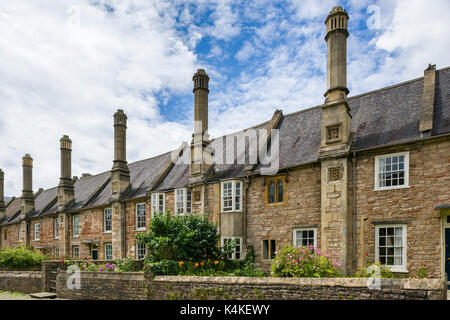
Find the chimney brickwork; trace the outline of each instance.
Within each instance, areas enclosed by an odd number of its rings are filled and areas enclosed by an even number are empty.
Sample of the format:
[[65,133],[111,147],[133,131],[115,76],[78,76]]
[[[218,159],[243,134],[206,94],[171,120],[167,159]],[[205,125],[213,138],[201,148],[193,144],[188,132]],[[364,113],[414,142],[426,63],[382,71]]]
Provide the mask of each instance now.
[[4,173],[0,168],[0,221],[5,217],[6,213],[6,209],[4,197]]

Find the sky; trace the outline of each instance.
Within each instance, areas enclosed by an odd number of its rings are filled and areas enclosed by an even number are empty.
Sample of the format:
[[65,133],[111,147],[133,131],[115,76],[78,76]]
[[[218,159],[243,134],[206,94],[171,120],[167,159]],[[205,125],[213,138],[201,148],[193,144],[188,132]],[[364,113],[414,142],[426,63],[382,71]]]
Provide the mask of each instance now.
[[68,134],[73,141],[72,174],[79,176],[83,173],[97,174],[111,169],[113,157],[113,113],[120,108],[128,115],[127,146],[127,161],[132,162],[152,157],[179,147],[183,141],[190,142],[193,129],[193,110],[192,77],[198,68],[204,68],[209,75],[209,132],[212,138],[253,126],[270,119],[276,109],[282,109],[285,114],[322,104],[326,87],[326,51],[324,19],[335,5],[343,5],[350,17],[349,24],[347,81],[351,96],[423,76],[423,72],[429,63],[436,64],[438,69],[450,66],[450,44],[447,33],[450,28],[450,1],[338,0],[248,0],[244,1],[212,0],[131,0],[127,1],[109,0],[1,0],[0,5],[0,167],[5,173],[5,196],[20,196],[22,188],[21,158],[27,152],[34,158],[33,189],[57,187],[60,173],[59,138]]

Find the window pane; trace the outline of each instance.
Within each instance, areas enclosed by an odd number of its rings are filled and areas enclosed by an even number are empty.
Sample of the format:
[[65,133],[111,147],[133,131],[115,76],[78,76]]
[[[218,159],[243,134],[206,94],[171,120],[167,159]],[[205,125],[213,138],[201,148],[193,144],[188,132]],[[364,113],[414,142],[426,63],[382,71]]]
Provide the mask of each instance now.
[[278,184],[278,197],[277,201],[279,202],[283,202],[283,184],[284,183],[280,182]]
[[268,259],[269,257],[269,241],[267,240],[263,240],[263,259]]
[[269,187],[269,203],[274,203],[275,201],[275,183],[272,182]]

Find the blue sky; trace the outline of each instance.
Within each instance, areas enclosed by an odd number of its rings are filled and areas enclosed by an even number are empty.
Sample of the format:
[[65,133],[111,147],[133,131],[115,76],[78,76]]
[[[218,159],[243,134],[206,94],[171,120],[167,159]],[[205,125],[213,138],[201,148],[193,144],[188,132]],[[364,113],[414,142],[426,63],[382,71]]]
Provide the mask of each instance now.
[[90,0],[72,1],[50,0],[2,0],[0,7],[0,166],[5,172],[5,194],[19,196],[21,188],[21,157],[29,152],[35,160],[34,189],[57,186],[59,174],[59,138],[66,133],[73,141],[73,175],[104,172],[112,167],[113,147],[112,115],[118,107],[123,108],[128,116],[128,161],[133,162],[175,149],[184,141],[190,141],[193,124],[192,76],[198,68],[204,68],[210,76],[209,115],[211,136],[215,137],[258,124],[269,119],[277,108],[289,113],[321,104],[326,87],[326,49],[324,20],[333,6],[340,4],[349,12],[348,65],[348,85],[351,96],[422,76],[429,62],[437,65],[437,69],[450,66],[450,43],[445,35],[450,28],[450,2],[446,0],[421,1],[369,0],[338,1],[288,0],[280,1],[258,0],[240,1],[218,0],[174,1],[162,0]]

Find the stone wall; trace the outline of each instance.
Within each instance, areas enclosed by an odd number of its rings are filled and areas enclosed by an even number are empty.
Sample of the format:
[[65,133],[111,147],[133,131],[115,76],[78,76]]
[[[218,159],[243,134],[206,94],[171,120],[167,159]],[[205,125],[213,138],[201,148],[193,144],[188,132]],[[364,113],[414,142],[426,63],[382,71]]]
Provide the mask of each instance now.
[[446,283],[438,279],[380,279],[380,289],[370,289],[368,279],[360,278],[331,278],[327,279],[309,278],[259,278],[237,277],[203,277],[181,276],[157,276],[152,278],[148,274],[140,273],[117,273],[81,272],[81,289],[68,289],[67,284],[68,275],[66,271],[60,270],[57,277],[57,293],[59,298],[72,299],[107,300],[175,300],[179,299],[196,300],[252,300],[259,299],[270,300],[274,299],[279,300],[445,300],[447,296]]
[[67,280],[70,275],[64,270],[59,270],[57,277],[57,293],[59,298],[80,300],[143,300],[147,299],[146,288],[146,283],[142,272],[125,273],[101,272],[80,272],[80,289],[69,289],[67,285]]
[[39,271],[0,271],[0,290],[5,291],[19,292],[28,294],[29,293],[34,293],[42,291],[42,273]]
[[354,300],[445,300],[447,292],[444,282],[437,279],[381,279],[381,290],[368,289],[368,279],[354,278],[313,279],[309,278],[257,278],[235,277],[199,277],[177,276],[158,276],[152,279],[147,277],[148,289],[148,298],[152,300],[175,299],[202,299],[212,300],[216,299],[225,300],[243,299],[248,300],[260,299],[269,300]]

